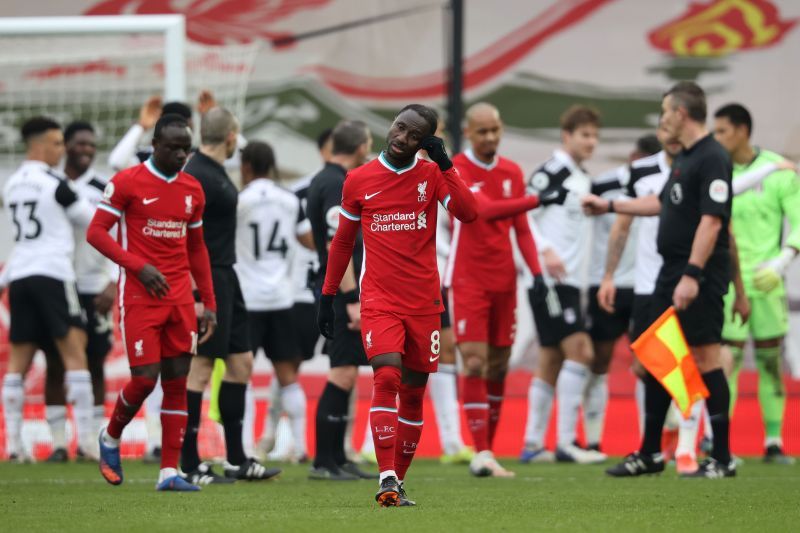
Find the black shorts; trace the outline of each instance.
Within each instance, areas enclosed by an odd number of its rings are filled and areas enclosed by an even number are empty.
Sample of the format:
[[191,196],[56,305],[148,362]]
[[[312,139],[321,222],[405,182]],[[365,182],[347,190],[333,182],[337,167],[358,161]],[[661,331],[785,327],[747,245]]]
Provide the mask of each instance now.
[[250,330],[251,348],[254,354],[262,347],[266,355],[271,361],[293,361],[302,359],[300,349],[293,334],[293,321],[292,308],[268,311],[248,311]]
[[656,317],[652,316],[652,295],[645,295],[635,294],[633,301],[633,309],[631,319],[631,325],[629,335],[631,342],[637,339],[654,321]]
[[80,304],[74,282],[67,282],[49,277],[36,275],[13,281],[9,284],[8,291],[9,295],[10,325],[9,340],[14,343],[41,343],[47,340],[64,338],[71,327],[85,328],[86,319]]
[[363,346],[361,336],[359,331],[352,331],[347,328],[349,320],[346,309],[346,305],[343,299],[337,295],[334,299],[333,305],[335,314],[333,334],[333,339],[329,339],[327,343],[327,353],[330,359],[330,368],[345,366],[356,366],[367,365],[368,361]]
[[586,331],[583,314],[581,308],[581,299],[580,290],[576,287],[564,285],[557,285],[549,289],[547,299],[538,305],[532,305],[533,289],[529,289],[529,296],[541,347],[557,347],[562,340],[575,333]]
[[92,294],[79,294],[78,296],[81,306],[84,311],[86,318],[86,329],[88,341],[86,350],[88,359],[103,361],[112,348],[114,339],[113,332],[113,320],[112,313],[100,314],[95,310],[94,301],[96,295]]
[[632,288],[621,288],[616,290],[615,305],[615,312],[611,315],[601,308],[597,299],[599,286],[591,286],[589,290],[589,298],[586,321],[589,333],[593,341],[615,341],[629,330],[633,307],[634,294]]
[[238,278],[232,266],[219,266],[212,267],[211,271],[217,307],[217,326],[213,335],[204,343],[198,346],[198,355],[214,358],[225,358],[232,354],[242,353],[250,350],[249,328],[248,315],[244,302]]
[[448,289],[443,287],[442,290],[442,301],[444,306],[444,310],[441,314],[441,329],[446,329],[451,327],[450,311],[449,306]]
[[[678,317],[688,344],[692,346],[720,343],[724,317],[723,297],[727,290],[730,277],[730,264],[727,254],[719,254],[708,261],[703,272],[703,279],[700,285],[698,296],[687,309],[678,313]],[[657,279],[652,301],[651,316],[654,320],[673,304],[673,292],[684,272],[687,262],[683,261],[665,261]]]
[[295,303],[291,310],[292,316],[292,326],[300,352],[302,360],[308,360],[312,358],[320,335],[316,319],[317,310],[315,304],[311,303]]

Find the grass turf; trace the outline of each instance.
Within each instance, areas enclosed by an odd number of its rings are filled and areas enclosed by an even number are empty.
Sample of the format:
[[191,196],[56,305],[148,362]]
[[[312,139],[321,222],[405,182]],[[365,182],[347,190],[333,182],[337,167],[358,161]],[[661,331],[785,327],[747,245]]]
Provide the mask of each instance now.
[[204,487],[200,493],[155,493],[154,484],[157,467],[125,462],[125,484],[116,488],[105,483],[94,464],[36,465],[0,464],[0,530],[5,531],[204,531],[380,531],[392,523],[412,531],[520,531],[543,530],[598,531],[785,531],[792,530],[800,520],[800,508],[797,504],[800,484],[800,467],[765,465],[755,458],[746,462],[735,479],[713,480],[678,479],[672,468],[657,478],[613,479],[606,477],[601,466],[555,465],[513,465],[512,461],[504,461],[518,473],[515,479],[474,479],[463,466],[442,466],[430,461],[415,461],[407,483],[408,495],[419,503],[416,508],[379,509],[373,500],[377,482],[367,481],[334,483],[306,480],[307,466],[288,466],[280,478],[269,482]]

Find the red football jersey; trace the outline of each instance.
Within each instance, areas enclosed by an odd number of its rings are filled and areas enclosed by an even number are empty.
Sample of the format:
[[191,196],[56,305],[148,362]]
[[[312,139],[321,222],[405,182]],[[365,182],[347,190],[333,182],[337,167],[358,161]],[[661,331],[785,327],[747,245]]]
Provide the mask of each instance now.
[[104,193],[104,199],[97,207],[120,218],[117,239],[123,249],[154,266],[166,277],[169,288],[168,294],[162,299],[151,297],[135,275],[126,275],[126,269],[120,268],[119,292],[120,304],[140,303],[153,305],[193,303],[189,255],[187,249],[187,229],[201,226],[205,197],[201,186],[193,176],[181,171],[171,178],[163,175],[149,161],[119,172],[110,181]]
[[[516,272],[510,235],[510,231],[514,224],[515,216],[493,220],[478,219],[468,224],[454,220],[452,243],[445,273],[445,285],[450,287],[467,284],[481,286],[487,290],[501,292],[514,290],[516,286]],[[477,159],[470,149],[454,156],[452,160],[464,182],[474,190],[478,190],[490,200],[518,198],[526,195],[522,171],[515,162],[496,155],[494,163],[486,164]]]
[[437,222],[437,200],[447,206],[449,196],[444,177],[436,164],[415,158],[413,164],[401,169],[394,168],[381,154],[378,158],[348,173],[344,186],[341,209],[342,215],[351,220],[360,221],[364,244],[360,291],[362,309],[384,310],[413,315],[436,314],[443,310],[436,257],[435,237]]

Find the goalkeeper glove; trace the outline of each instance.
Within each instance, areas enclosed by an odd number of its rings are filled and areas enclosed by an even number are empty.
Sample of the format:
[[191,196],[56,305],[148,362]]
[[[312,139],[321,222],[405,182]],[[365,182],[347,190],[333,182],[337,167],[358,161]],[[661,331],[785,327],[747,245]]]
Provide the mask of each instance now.
[[785,247],[779,255],[761,264],[757,268],[753,278],[753,283],[755,288],[763,292],[770,292],[776,288],[781,284],[785,270],[797,253],[793,248]]

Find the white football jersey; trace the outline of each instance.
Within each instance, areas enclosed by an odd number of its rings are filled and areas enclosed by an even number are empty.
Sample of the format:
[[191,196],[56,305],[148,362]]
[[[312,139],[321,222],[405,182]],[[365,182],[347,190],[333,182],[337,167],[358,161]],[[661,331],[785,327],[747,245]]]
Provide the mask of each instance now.
[[[98,294],[104,290],[108,284],[116,279],[117,270],[113,262],[104,256],[86,241],[86,227],[76,227],[74,231],[75,239],[75,268],[77,289],[79,294]],[[103,192],[107,183],[90,167],[85,173],[74,180],[72,184],[81,198],[86,200],[95,209],[103,197]],[[109,231],[116,237],[116,225]]]
[[246,308],[251,311],[268,311],[292,308],[294,300],[294,286],[292,268],[297,250],[300,245],[296,236],[310,231],[310,224],[303,211],[297,196],[268,179],[254,179],[239,194],[237,213],[236,248],[237,261],[235,269],[240,281]]
[[[609,241],[610,232],[616,218],[616,214],[611,213],[593,217],[591,259],[589,265],[589,286],[599,286],[604,275]],[[626,196],[625,191],[630,177],[628,165],[624,165],[594,177],[592,185],[592,193],[610,200],[617,200]],[[627,242],[614,275],[614,282],[616,287],[629,289],[634,286],[637,231],[638,231],[638,216],[633,222],[630,229]]]
[[58,188],[72,189],[67,180],[41,161],[26,160],[6,182],[3,191],[5,209],[11,223],[15,243],[6,266],[6,277],[9,282],[36,275],[46,276],[68,282],[75,282],[75,272],[73,263],[75,246],[73,225],[86,228],[95,211],[90,204],[80,197],[69,201],[66,207],[55,198]]
[[530,177],[528,187],[531,192],[538,195],[550,194],[561,189],[568,190],[564,204],[554,204],[539,207],[530,212],[531,225],[539,250],[553,249],[566,266],[567,278],[560,283],[579,288],[584,288],[586,262],[589,252],[592,225],[590,219],[583,213],[580,202],[582,197],[590,193],[591,187],[591,180],[566,152],[557,148],[551,158]]
[[[292,267],[292,275],[294,287],[294,302],[300,303],[315,304],[315,299],[313,291],[309,285],[316,279],[316,273],[319,268],[319,258],[316,250],[309,250],[303,246],[299,246],[294,257],[294,263]],[[291,188],[300,201],[301,209],[305,212],[306,208],[308,188],[317,171],[296,181]]]

